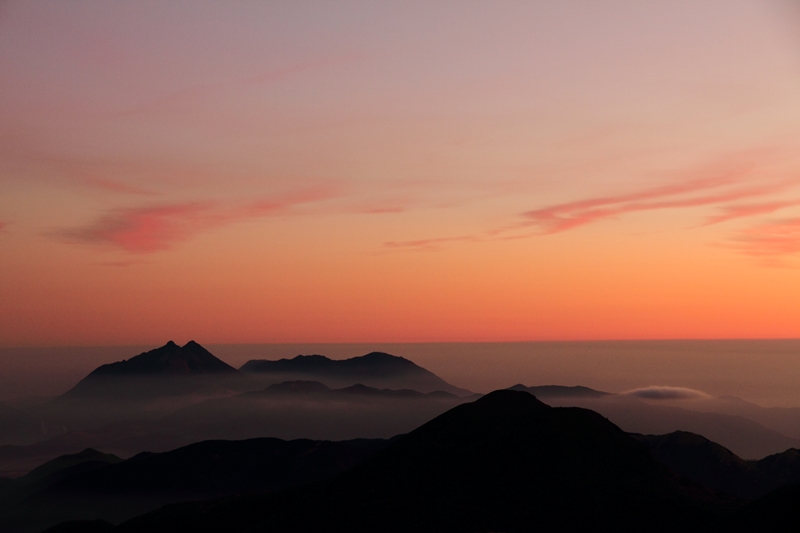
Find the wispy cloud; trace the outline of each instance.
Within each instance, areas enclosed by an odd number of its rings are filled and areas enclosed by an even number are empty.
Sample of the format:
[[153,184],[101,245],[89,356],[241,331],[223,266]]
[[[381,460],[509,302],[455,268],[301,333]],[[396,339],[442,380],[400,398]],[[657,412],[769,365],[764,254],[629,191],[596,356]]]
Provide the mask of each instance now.
[[402,241],[389,241],[384,243],[385,248],[404,249],[429,250],[435,250],[441,248],[442,245],[457,242],[465,242],[476,241],[478,237],[472,236],[458,236],[456,237],[449,237],[426,239]]
[[786,187],[786,183],[779,182],[754,185],[741,183],[737,176],[693,180],[671,185],[656,187],[628,194],[593,198],[550,206],[522,213],[523,221],[520,226],[537,226],[543,234],[558,233],[605,219],[632,212],[716,205],[774,193]]
[[384,247],[399,249],[437,249],[450,242],[478,242],[492,240],[508,240],[525,239],[540,235],[555,234],[628,213],[643,211],[711,206],[719,207],[722,212],[707,218],[705,225],[717,224],[731,219],[770,213],[789,206],[800,205],[800,200],[727,205],[728,203],[774,194],[796,184],[789,180],[753,184],[744,181],[739,173],[720,177],[688,180],[679,183],[649,188],[625,194],[589,198],[577,201],[552,205],[522,213],[521,218],[504,226],[494,228],[476,235],[424,239],[384,243]]
[[58,235],[69,241],[85,243],[110,245],[134,253],[150,253],[170,248],[176,243],[184,240],[206,229],[222,224],[226,218],[216,211],[216,205],[212,203],[186,203],[148,207],[119,209],[108,213],[86,226],[62,231]]
[[85,226],[58,231],[52,235],[68,242],[103,245],[121,249],[134,254],[145,254],[170,249],[179,243],[207,230],[239,221],[282,213],[297,205],[325,200],[336,195],[332,189],[319,188],[268,198],[263,198],[240,205],[226,205],[215,201],[181,203],[118,209],[110,211]]
[[733,237],[730,247],[750,256],[766,258],[791,255],[800,253],[800,217],[795,217],[763,223],[743,230]]
[[722,212],[716,215],[707,217],[706,221],[706,225],[711,225],[720,223],[739,218],[748,217],[773,213],[784,208],[800,205],[800,200],[794,200],[790,201],[778,201],[759,203],[743,204],[739,204],[724,206],[720,208]]
[[707,393],[693,389],[680,387],[662,386],[651,386],[640,388],[625,392],[621,394],[652,400],[677,400],[694,399],[711,398]]

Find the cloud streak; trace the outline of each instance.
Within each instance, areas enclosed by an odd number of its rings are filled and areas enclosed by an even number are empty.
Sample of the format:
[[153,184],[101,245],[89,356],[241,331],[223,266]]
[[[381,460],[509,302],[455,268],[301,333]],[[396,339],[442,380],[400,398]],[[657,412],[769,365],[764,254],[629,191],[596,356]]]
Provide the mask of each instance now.
[[704,392],[688,388],[665,386],[651,386],[640,388],[625,392],[621,394],[649,400],[675,400],[694,399],[709,398],[710,396]]
[[248,219],[254,219],[286,212],[297,205],[320,201],[334,197],[336,193],[329,189],[319,188],[271,198],[264,198],[236,206],[228,206],[214,201],[178,203],[111,210],[86,226],[58,231],[52,235],[58,238],[73,243],[102,245],[123,250],[135,254],[147,254],[170,249],[204,231]]
[[398,249],[436,249],[449,242],[478,242],[490,240],[513,240],[564,232],[582,226],[629,213],[643,211],[711,206],[719,206],[722,212],[706,218],[705,226],[718,224],[729,220],[766,214],[791,206],[800,205],[800,200],[724,205],[729,203],[774,194],[794,185],[794,181],[787,180],[756,184],[744,183],[739,174],[729,174],[721,177],[688,180],[680,183],[650,188],[625,194],[592,198],[554,205],[522,213],[522,220],[475,235],[424,239],[384,243],[384,247]]
[[633,212],[677,208],[684,208],[715,205],[774,193],[786,187],[786,183],[772,183],[756,185],[742,185],[737,176],[692,180],[677,184],[657,187],[623,195],[601,197],[554,205],[521,213],[524,220],[520,226],[537,226],[543,234],[558,233],[605,219]]
[[393,249],[435,250],[440,249],[442,245],[457,242],[473,242],[479,239],[474,236],[458,236],[456,237],[449,237],[426,239],[402,241],[389,241],[384,243],[384,247]]
[[720,223],[739,218],[768,214],[789,207],[800,205],[800,200],[795,200],[791,201],[779,201],[751,204],[742,204],[725,206],[721,207],[722,213],[706,218],[706,225],[711,225]]
[[800,253],[800,217],[794,217],[760,224],[739,232],[732,240],[731,247],[749,256],[766,258],[770,257],[791,255]]

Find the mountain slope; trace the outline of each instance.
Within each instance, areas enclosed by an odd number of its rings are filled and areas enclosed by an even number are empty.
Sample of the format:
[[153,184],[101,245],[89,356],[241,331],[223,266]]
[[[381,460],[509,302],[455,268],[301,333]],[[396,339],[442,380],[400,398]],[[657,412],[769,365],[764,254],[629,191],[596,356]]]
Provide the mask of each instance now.
[[677,431],[666,435],[634,435],[635,438],[647,446],[654,458],[671,470],[715,491],[727,493],[742,498],[753,498],[763,495],[774,487],[769,477],[760,471],[754,463],[746,462],[722,446],[699,435],[682,431]]

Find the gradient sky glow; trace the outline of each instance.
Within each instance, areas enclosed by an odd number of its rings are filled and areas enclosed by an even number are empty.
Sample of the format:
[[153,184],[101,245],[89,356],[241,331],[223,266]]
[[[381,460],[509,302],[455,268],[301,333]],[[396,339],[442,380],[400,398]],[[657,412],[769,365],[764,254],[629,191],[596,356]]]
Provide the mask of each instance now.
[[792,0],[627,1],[575,2],[2,2],[0,14],[0,346],[141,344],[194,339],[206,343],[535,340],[544,339],[800,337],[800,9]]

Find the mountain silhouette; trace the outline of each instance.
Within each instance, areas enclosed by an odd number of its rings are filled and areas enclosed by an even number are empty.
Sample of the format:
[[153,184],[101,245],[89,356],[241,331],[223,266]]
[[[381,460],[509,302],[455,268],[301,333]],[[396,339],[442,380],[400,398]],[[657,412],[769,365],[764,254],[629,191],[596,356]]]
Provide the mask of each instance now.
[[87,379],[110,376],[137,376],[229,374],[238,372],[234,368],[217,358],[200,345],[194,341],[190,341],[182,347],[170,340],[166,345],[123,361],[102,365],[88,375]]
[[256,388],[258,384],[234,368],[217,358],[193,340],[181,347],[170,340],[166,345],[125,360],[103,365],[94,370],[67,392],[37,409],[37,413],[45,423],[68,430],[87,430],[126,420],[156,420],[171,412],[204,399],[229,396]]
[[191,341],[181,347],[170,340],[166,345],[125,360],[103,365],[94,370],[69,391],[60,397],[64,399],[99,398],[112,401],[119,400],[145,400],[166,396],[176,396],[190,394],[223,394],[226,389],[240,389],[247,380],[239,371],[217,358],[196,342]]
[[458,404],[470,400],[443,391],[424,393],[412,390],[381,389],[360,384],[334,389],[318,381],[296,380],[271,385],[262,390],[220,398],[210,399],[184,407],[164,417],[160,422],[172,428],[179,428],[183,435],[192,435],[194,440],[221,439],[245,439],[268,435],[284,439],[310,438],[324,440],[346,440],[356,438],[390,438],[396,435],[409,432]]
[[438,391],[448,392],[461,397],[471,395],[470,391],[453,386],[429,371],[404,358],[381,352],[372,352],[363,356],[342,360],[334,360],[321,355],[299,355],[291,359],[269,360],[250,360],[239,369],[243,372],[272,379],[276,382],[303,380],[319,381],[330,387],[342,387],[358,384],[379,388],[400,389],[412,389],[424,393]]
[[[303,440],[286,441],[268,438],[239,441],[205,441],[163,453],[143,453],[126,460],[92,450],[57,458],[34,470],[29,475],[12,482],[0,495],[0,531],[7,533],[32,533],[66,520],[103,520],[117,522],[160,507],[168,503],[254,492],[274,491],[324,479],[343,472],[386,447],[389,441],[361,439],[339,442]],[[79,531],[80,522],[72,525]]]
[[295,380],[271,385],[263,391],[245,394],[262,396],[281,395],[281,396],[296,395],[306,396],[311,395],[333,397],[331,398],[351,396],[393,398],[418,398],[429,397],[439,399],[457,399],[456,395],[442,391],[435,391],[428,394],[409,389],[398,390],[369,387],[360,383],[339,389],[332,389],[317,381]]
[[371,531],[575,531],[579,530],[650,531],[696,530],[710,518],[705,508],[714,497],[697,487],[681,488],[673,474],[653,459],[645,447],[598,414],[581,408],[550,408],[525,391],[494,391],[474,402],[460,405],[400,438],[379,454],[332,481],[269,496],[255,495],[172,506],[130,520],[117,528],[119,532],[170,531],[300,531],[325,530]]
[[744,461],[728,449],[699,435],[689,432],[677,431],[666,435],[634,435],[635,438],[647,446],[654,458],[671,470],[713,490],[748,499],[760,496],[778,486],[769,475],[761,471],[757,462]]
[[734,415],[696,410],[689,407],[693,402],[688,402],[685,407],[681,404],[667,404],[656,401],[644,401],[634,396],[626,394],[610,394],[602,397],[554,396],[543,398],[546,403],[555,406],[575,406],[593,410],[603,415],[627,432],[649,435],[658,435],[671,433],[675,431],[685,431],[700,435],[723,446],[746,460],[754,460],[792,448],[800,448],[800,439],[792,438],[773,429],[768,428],[753,420]]

